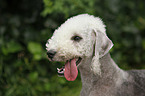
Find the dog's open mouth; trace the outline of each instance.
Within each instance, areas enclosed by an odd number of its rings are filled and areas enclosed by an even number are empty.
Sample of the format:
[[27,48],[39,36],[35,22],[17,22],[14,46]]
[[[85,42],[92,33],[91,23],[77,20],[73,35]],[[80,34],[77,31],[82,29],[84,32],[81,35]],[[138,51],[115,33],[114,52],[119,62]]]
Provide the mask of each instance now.
[[58,74],[58,76],[63,77],[64,77],[69,81],[74,81],[76,78],[78,74],[78,72],[77,65],[78,67],[82,59],[80,56],[79,58],[75,58],[70,60],[67,60],[65,64],[62,68],[58,69],[60,68],[57,68],[58,72],[57,70]]

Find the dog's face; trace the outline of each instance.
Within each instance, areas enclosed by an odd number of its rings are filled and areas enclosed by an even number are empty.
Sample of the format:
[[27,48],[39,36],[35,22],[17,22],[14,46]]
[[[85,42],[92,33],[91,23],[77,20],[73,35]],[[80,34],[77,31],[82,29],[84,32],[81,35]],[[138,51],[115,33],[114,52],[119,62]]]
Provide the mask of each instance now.
[[105,26],[99,18],[94,18],[93,16],[85,15],[80,15],[68,20],[57,29],[55,31],[52,37],[48,41],[46,45],[47,53],[48,57],[50,61],[62,61],[66,62],[65,64],[65,68],[58,69],[58,73],[64,73],[65,78],[70,81],[72,81],[76,79],[78,73],[77,68],[77,66],[83,65],[81,61],[83,61],[84,58],[92,57],[93,59],[93,55],[99,53],[100,56],[102,56],[108,52],[112,46],[110,42],[105,33]]
[[[85,29],[72,28],[73,26],[67,26],[68,30],[62,30],[60,29],[55,31],[55,32],[51,38],[52,39],[49,39],[46,45],[47,46],[48,56],[49,58],[49,53],[50,51],[50,54],[51,54],[50,50],[51,51],[56,53],[55,54],[52,59],[50,55],[50,57],[49,59],[51,59],[53,61],[65,61],[75,58],[79,59],[77,58],[81,57],[80,58],[86,57],[90,57],[92,55],[93,51],[93,44],[95,40],[92,39],[94,39],[92,34],[91,33],[92,30],[90,29],[83,28]],[[61,26],[62,29],[65,26]],[[70,28],[68,27],[72,27]],[[88,32],[85,32],[86,31]]]
[[64,75],[66,79],[70,81],[74,81],[76,79],[78,72],[77,67],[81,65],[82,64],[82,60],[87,57],[91,57],[93,53],[93,48],[95,39],[93,34],[92,36],[92,28],[91,30],[88,26],[82,25],[81,27],[79,26],[74,26],[76,25],[69,26],[72,24],[66,25],[68,24],[64,24],[54,32],[53,36],[48,41],[46,45],[47,53],[49,60],[54,61],[62,61],[66,62],[65,64],[65,68],[58,68],[58,74],[63,75]]

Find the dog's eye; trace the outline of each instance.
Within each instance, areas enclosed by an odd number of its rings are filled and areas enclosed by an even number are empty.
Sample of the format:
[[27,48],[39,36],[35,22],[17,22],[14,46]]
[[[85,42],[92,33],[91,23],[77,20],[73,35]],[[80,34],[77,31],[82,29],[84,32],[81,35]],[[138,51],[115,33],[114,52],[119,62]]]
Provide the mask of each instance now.
[[78,36],[74,36],[70,39],[75,41],[79,41],[83,38],[79,36]]

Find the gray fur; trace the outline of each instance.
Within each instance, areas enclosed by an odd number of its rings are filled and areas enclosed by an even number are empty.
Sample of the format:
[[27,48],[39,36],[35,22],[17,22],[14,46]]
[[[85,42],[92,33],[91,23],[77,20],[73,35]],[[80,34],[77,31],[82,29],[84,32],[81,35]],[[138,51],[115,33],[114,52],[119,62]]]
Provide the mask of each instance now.
[[114,62],[111,57],[109,53],[108,53],[99,60],[101,64],[101,75],[96,75],[93,73],[92,72],[90,66],[89,68],[90,64],[91,58],[87,58],[87,60],[85,61],[82,62],[84,63],[89,63],[87,64],[83,64],[88,66],[79,66],[79,68],[81,75],[82,81],[82,85],[81,96],[145,96],[145,70],[137,70],[125,71],[119,68]]

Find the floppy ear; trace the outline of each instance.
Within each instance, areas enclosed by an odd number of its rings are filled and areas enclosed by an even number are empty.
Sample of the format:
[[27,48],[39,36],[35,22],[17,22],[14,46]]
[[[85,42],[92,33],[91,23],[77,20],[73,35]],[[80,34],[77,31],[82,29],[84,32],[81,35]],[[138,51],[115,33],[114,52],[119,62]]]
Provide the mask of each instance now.
[[95,29],[94,32],[96,36],[95,45],[95,50],[94,48],[95,52],[95,56],[96,55],[98,54],[97,52],[99,52],[99,56],[99,58],[100,58],[107,54],[109,51],[113,46],[113,45],[112,41],[108,38],[106,34],[98,30],[96,31]]
[[100,65],[99,58],[100,58],[107,54],[109,51],[113,46],[113,45],[112,41],[108,38],[106,34],[98,30],[96,31],[97,30],[93,30],[92,34],[93,32],[93,40],[95,41],[94,44],[93,58],[92,59],[91,69],[95,75],[96,74],[101,75],[101,67],[100,69],[101,63]]

